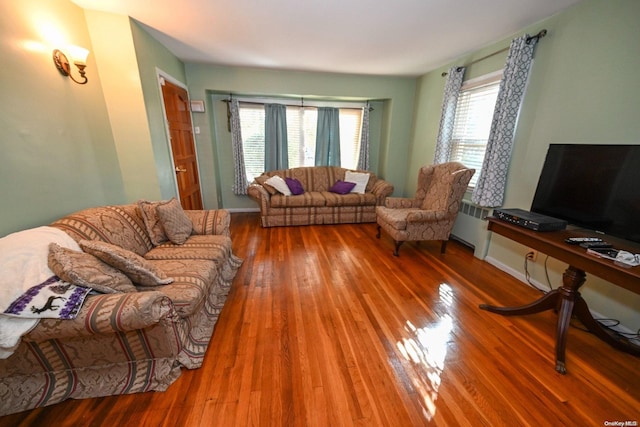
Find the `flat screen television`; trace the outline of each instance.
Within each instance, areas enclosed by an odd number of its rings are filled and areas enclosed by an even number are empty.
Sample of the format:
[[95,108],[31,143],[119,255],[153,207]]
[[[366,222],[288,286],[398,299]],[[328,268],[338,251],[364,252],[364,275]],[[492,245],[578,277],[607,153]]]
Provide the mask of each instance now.
[[532,204],[531,211],[568,221],[572,225],[607,234],[635,242],[640,242],[640,145],[550,144]]

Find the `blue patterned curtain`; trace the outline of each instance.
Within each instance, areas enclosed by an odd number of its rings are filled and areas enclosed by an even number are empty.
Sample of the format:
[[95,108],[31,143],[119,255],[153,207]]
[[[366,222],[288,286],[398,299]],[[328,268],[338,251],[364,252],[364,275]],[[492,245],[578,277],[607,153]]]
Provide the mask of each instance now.
[[331,107],[318,107],[317,124],[315,166],[340,166],[340,141],[339,118],[339,109]]
[[440,164],[450,161],[451,141],[453,130],[458,99],[464,76],[465,68],[456,66],[451,68],[448,72],[444,90],[439,129],[434,159],[434,164]]
[[370,108],[367,102],[367,106],[363,108],[362,125],[360,144],[359,156],[358,158],[357,169],[362,170],[369,170],[370,166],[370,153],[369,130],[369,122]]
[[287,133],[286,110],[286,106],[281,104],[265,104],[265,170],[268,171],[288,168],[288,144]]
[[507,175],[514,139],[518,116],[527,85],[529,73],[533,59],[534,48],[538,40],[525,35],[512,41],[501,81],[482,168],[477,184],[472,195],[472,201],[480,206],[491,207],[501,206],[503,201]]
[[236,98],[229,101],[230,125],[233,151],[234,165],[234,177],[233,192],[237,195],[246,195],[248,183],[245,167],[243,147],[239,114],[239,102]]

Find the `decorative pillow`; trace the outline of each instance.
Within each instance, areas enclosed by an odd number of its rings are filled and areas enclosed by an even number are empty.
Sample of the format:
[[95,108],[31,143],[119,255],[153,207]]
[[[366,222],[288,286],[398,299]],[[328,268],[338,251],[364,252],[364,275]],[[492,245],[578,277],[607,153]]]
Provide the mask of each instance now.
[[115,245],[100,241],[81,240],[79,243],[81,248],[86,252],[90,253],[111,266],[117,268],[128,276],[134,284],[146,286],[166,285],[173,282],[173,279],[168,277],[153,264],[135,253]]
[[168,239],[159,218],[157,214],[157,207],[161,204],[170,202],[169,201],[159,202],[160,201],[152,202],[144,200],[138,200],[137,205],[144,222],[147,233],[153,245],[157,246],[167,241]]
[[290,196],[292,194],[284,179],[278,175],[274,175],[265,181],[266,184],[270,185],[280,192],[286,196]]
[[172,243],[180,245],[186,242],[186,241],[191,234],[193,229],[193,224],[184,211],[179,201],[175,197],[166,203],[162,203],[157,206],[156,210],[164,231],[169,239]]
[[328,190],[331,192],[339,194],[346,194],[352,191],[356,184],[352,182],[348,182],[340,180],[337,180],[335,184]]
[[278,191],[272,186],[266,183],[266,181],[270,178],[266,175],[259,175],[261,176],[255,178],[255,181],[261,185],[272,195],[274,195],[278,193]]
[[285,181],[288,187],[293,195],[299,195],[304,193],[304,189],[302,184],[298,179],[286,177]]
[[368,182],[370,175],[367,173],[360,173],[356,172],[346,171],[345,176],[345,181],[352,182],[356,184],[351,192],[363,194],[365,193],[366,186]]
[[49,268],[62,280],[76,285],[91,288],[102,293],[136,292],[137,290],[131,281],[125,274],[105,263],[91,254],[62,247],[54,242],[49,245],[48,264]]

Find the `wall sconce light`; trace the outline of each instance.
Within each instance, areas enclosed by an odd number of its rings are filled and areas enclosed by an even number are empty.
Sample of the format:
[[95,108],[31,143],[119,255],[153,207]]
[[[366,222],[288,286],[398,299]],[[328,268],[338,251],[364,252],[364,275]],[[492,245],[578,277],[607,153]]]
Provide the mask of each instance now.
[[85,74],[86,61],[89,51],[81,47],[75,46],[69,46],[68,51],[74,64],[78,69],[80,76],[83,80],[76,80],[71,73],[71,68],[67,56],[61,51],[56,48],[53,52],[53,60],[56,67],[62,75],[70,77],[75,82],[79,84],[86,84],[88,80]]

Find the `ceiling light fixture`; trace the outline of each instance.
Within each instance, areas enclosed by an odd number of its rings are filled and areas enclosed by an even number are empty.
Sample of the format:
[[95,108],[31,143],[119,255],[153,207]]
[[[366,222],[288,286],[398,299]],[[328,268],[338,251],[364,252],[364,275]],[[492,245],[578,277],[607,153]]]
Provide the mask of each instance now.
[[78,46],[69,46],[67,49],[70,56],[73,62],[78,69],[78,71],[82,80],[76,80],[71,73],[71,69],[69,61],[66,55],[61,50],[55,49],[53,52],[53,60],[56,67],[62,75],[70,77],[75,82],[79,84],[86,84],[88,80],[85,74],[86,60],[89,53],[88,50]]

